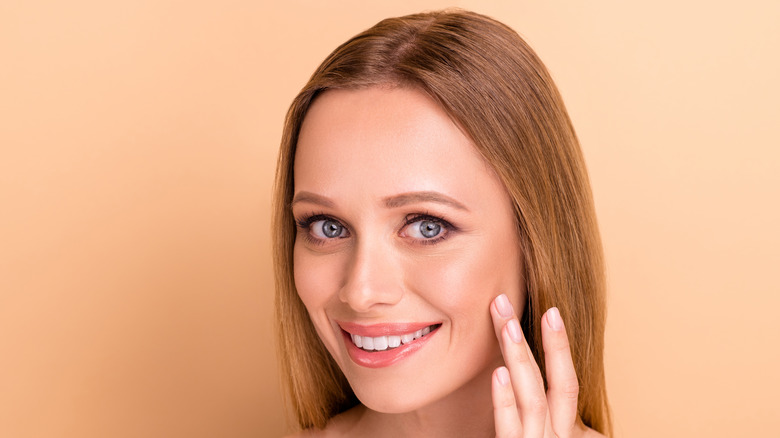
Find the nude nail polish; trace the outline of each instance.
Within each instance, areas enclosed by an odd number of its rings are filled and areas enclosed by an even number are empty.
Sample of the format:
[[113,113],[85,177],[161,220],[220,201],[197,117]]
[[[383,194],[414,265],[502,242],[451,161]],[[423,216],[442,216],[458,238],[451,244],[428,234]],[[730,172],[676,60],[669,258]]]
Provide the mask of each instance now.
[[513,314],[513,308],[506,295],[501,293],[495,300],[496,305],[499,315],[505,318],[510,318]]
[[520,343],[522,339],[522,332],[519,325],[517,319],[512,319],[507,323],[507,327],[509,335],[512,341],[516,343]]
[[562,320],[559,311],[556,307],[551,307],[547,312],[547,320],[548,324],[552,330],[556,331],[560,331],[562,327]]
[[499,383],[503,386],[508,386],[510,377],[507,368],[502,366],[498,368],[496,373]]

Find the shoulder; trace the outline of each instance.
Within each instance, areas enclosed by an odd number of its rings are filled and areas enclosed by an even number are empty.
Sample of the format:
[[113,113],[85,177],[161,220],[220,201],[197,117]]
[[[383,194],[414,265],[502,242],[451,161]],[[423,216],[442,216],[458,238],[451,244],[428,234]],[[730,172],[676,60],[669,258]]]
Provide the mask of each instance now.
[[302,430],[286,436],[283,438],[329,438],[335,436],[332,432],[330,428],[330,423],[323,429],[319,429],[313,428]]
[[287,435],[283,438],[312,438],[324,436],[322,433],[323,431],[316,429],[308,429],[289,435]]
[[607,438],[602,434],[597,431],[590,428],[586,428],[586,429],[583,436],[585,438]]
[[323,429],[310,428],[290,435],[284,438],[332,438],[354,436],[351,432],[360,417],[364,407],[359,405],[331,418]]
[[328,438],[333,437],[339,435],[334,435],[333,431],[331,427],[331,423],[329,422],[324,429],[311,428],[296,432],[292,434],[286,436],[283,438]]

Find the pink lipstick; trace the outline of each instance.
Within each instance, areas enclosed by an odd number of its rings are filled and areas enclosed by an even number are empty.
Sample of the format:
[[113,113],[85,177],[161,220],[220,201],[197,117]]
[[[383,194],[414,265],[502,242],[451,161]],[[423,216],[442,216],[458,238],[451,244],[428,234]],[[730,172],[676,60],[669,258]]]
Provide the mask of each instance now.
[[409,356],[424,346],[438,330],[441,324],[436,322],[380,324],[370,325],[363,325],[336,321],[341,329],[349,356],[356,364],[370,368],[379,368],[389,366]]

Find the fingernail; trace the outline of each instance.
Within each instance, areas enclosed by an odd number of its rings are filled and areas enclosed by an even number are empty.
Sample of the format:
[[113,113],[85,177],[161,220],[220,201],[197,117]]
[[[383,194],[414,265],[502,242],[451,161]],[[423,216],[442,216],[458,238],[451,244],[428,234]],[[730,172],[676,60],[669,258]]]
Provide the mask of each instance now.
[[562,320],[559,311],[557,307],[553,307],[548,310],[547,315],[547,321],[550,328],[555,331],[560,331],[562,328]]
[[509,375],[508,371],[506,367],[503,366],[498,368],[496,373],[499,383],[503,386],[507,386],[509,383]]
[[516,343],[520,343],[522,339],[522,332],[519,325],[517,319],[511,319],[507,324],[508,332],[511,339],[513,341]]
[[513,308],[506,295],[501,293],[495,300],[496,306],[499,313],[501,317],[508,318],[513,315]]

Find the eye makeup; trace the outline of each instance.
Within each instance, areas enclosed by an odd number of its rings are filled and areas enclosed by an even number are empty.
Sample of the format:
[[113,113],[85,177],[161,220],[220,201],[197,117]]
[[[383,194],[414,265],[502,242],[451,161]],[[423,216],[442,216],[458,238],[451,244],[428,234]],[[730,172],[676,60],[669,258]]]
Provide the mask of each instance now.
[[[303,236],[307,243],[315,245],[324,245],[330,240],[343,239],[351,236],[346,226],[336,219],[328,215],[321,213],[315,213],[295,220],[299,232],[298,234]],[[326,236],[322,237],[315,236],[313,230],[312,226],[319,222],[330,222],[335,226],[340,228],[338,236],[328,237],[323,224],[322,234]],[[346,235],[341,234],[346,233]]]
[[419,222],[429,222],[439,226],[442,231],[434,237],[428,238],[414,238],[415,242],[416,243],[424,245],[434,245],[447,238],[450,233],[457,231],[457,228],[447,221],[440,217],[438,217],[426,212],[425,214],[416,213],[407,215],[405,219],[405,225],[402,229],[402,231],[408,227]]
[[[409,213],[404,217],[402,225],[398,232],[400,237],[409,237],[413,244],[426,245],[434,245],[446,239],[452,233],[458,231],[458,228],[454,226],[448,221],[440,217],[427,212],[423,213]],[[351,237],[352,233],[341,221],[329,215],[322,213],[313,213],[295,218],[295,220],[299,233],[305,238],[307,242],[316,245],[324,245],[331,241]],[[426,222],[439,226],[440,231],[437,235],[429,238],[412,236],[406,231],[411,225]],[[327,232],[316,233],[312,227],[317,223],[322,221],[333,222],[337,227],[342,227],[339,235],[331,237],[325,237]],[[315,234],[324,234],[323,238]],[[416,234],[422,234],[420,229]],[[333,224],[329,230],[333,230]]]

